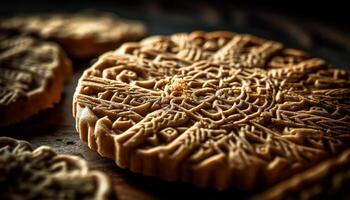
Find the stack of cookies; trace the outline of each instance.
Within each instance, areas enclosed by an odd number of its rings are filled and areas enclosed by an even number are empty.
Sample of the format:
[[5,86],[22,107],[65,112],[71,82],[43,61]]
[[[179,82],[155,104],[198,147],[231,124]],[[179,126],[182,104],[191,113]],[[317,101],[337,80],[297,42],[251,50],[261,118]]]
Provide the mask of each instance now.
[[[60,101],[65,83],[70,77],[73,71],[72,65],[77,61],[83,62],[96,57],[100,54],[118,47],[122,42],[139,40],[146,35],[146,28],[141,22],[124,20],[112,14],[93,11],[84,11],[74,14],[49,14],[16,16],[0,22],[0,126],[6,126],[13,125],[27,119],[43,110],[53,107]],[[98,171],[91,171],[83,158],[69,155],[58,155],[49,146],[42,146],[34,150],[28,142],[6,137],[0,137],[0,189],[0,199],[113,199],[111,184],[106,175]]]
[[140,39],[146,35],[146,29],[144,25],[139,22],[123,20],[109,13],[105,13],[93,11],[82,11],[81,13],[69,14],[44,14],[36,16],[18,16],[4,20],[0,22],[0,46],[1,50],[0,55],[0,109],[1,113],[0,120],[0,126],[12,124],[27,118],[43,109],[51,107],[60,100],[60,97],[63,90],[64,83],[71,73],[72,69],[70,58],[77,59],[82,61],[96,57],[104,52],[115,48],[125,41],[132,41]]
[[[246,34],[220,31],[214,32],[200,31],[151,36],[135,43],[146,35],[146,27],[138,22],[125,21],[109,14],[94,13],[90,11],[72,15],[46,15],[30,17],[14,17],[0,23],[1,29],[7,32],[1,35],[0,49],[0,126],[18,122],[58,102],[66,80],[72,70],[70,58],[81,60],[98,57],[97,61],[84,71],[79,80],[73,97],[73,114],[76,128],[81,140],[100,155],[114,160],[117,166],[134,172],[168,181],[190,182],[195,186],[225,191],[233,188],[245,191],[263,191],[252,199],[290,199],[347,198],[350,194],[346,189],[350,181],[350,72],[332,66],[323,59],[313,57],[302,51],[284,47],[281,43]],[[111,184],[103,173],[89,170],[84,159],[54,153],[49,147],[40,147],[33,151],[29,143],[8,138],[0,138],[0,166],[5,172],[0,180],[5,189],[0,196],[5,198],[54,199],[53,193],[59,189],[59,198],[66,199],[103,199],[110,198]],[[15,183],[9,182],[10,176],[16,176]],[[19,169],[22,173],[14,173]],[[43,184],[35,185],[36,181]]]

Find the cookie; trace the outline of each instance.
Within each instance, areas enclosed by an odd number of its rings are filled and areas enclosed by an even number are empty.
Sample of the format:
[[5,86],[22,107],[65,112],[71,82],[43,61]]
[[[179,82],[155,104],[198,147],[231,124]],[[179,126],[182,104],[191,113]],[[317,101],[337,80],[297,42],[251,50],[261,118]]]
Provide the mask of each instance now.
[[124,42],[138,40],[146,35],[146,27],[141,22],[124,20],[112,14],[101,12],[86,11],[73,14],[46,14],[35,16],[18,16],[4,20],[0,24],[0,28],[7,30],[16,30],[25,33],[35,34],[45,39],[52,40],[59,43],[68,54],[68,55],[78,59],[86,59],[95,57],[107,51],[114,49]]
[[93,199],[100,200],[108,198],[111,190],[109,182],[106,176],[101,172],[89,170],[86,162],[81,158],[75,156],[65,155],[57,155],[53,150],[46,146],[42,146],[34,150],[28,142],[5,137],[0,137],[0,187],[1,185],[0,196],[1,199],[66,199]]
[[4,34],[0,36],[0,122],[0,126],[8,125],[26,119],[42,110],[51,107],[60,100],[60,97],[63,90],[64,83],[71,71],[71,65],[70,61],[60,47],[55,44],[50,42],[46,42],[27,36],[10,36]]
[[349,199],[350,195],[348,189],[350,185],[350,149],[348,149],[338,156],[338,157],[324,161],[316,166],[302,173],[298,174],[291,178],[278,184],[272,188],[266,191],[259,195],[255,196],[252,200],[258,200],[262,199],[267,200],[271,199],[275,200],[280,199],[301,199],[305,200],[316,199]]
[[102,55],[96,63],[84,72],[78,83],[73,100],[73,115],[76,120],[76,127],[82,140],[86,141],[91,149],[96,150],[100,155],[114,159],[119,167],[128,168],[132,171],[172,181],[179,180],[186,181],[202,187],[212,186],[220,190],[235,187],[247,190],[251,190],[272,185],[296,173],[306,169],[339,152],[348,145],[350,136],[350,76],[349,72],[329,66],[324,60],[311,57],[302,51],[286,48],[280,43],[263,39],[250,35],[227,32],[194,32],[174,34],[169,36],[155,36],[147,38],[138,43],[126,43],[115,51]]

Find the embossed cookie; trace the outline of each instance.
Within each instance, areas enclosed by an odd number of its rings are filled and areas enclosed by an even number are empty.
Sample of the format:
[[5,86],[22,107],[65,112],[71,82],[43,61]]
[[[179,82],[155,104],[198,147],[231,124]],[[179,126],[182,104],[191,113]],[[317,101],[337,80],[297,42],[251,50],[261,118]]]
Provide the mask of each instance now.
[[94,199],[98,200],[107,199],[111,189],[107,177],[101,172],[89,170],[86,162],[79,157],[67,155],[57,155],[53,150],[46,146],[42,146],[34,150],[28,142],[5,137],[0,137],[0,184],[1,188],[0,193],[0,199],[63,199],[68,200],[79,199]]
[[199,186],[213,186],[221,190],[232,186],[249,190],[274,184],[296,173],[306,169],[339,152],[348,145],[350,137],[350,73],[343,70],[329,67],[323,59],[313,58],[298,50],[284,48],[283,44],[248,35],[225,32],[193,32],[175,34],[168,36],[153,36],[136,43],[126,43],[115,51],[104,54],[93,66],[86,70],[80,79],[74,96],[73,107],[73,114],[76,120],[76,127],[82,140],[87,141],[89,147],[97,151],[100,155],[114,159],[119,167],[168,180],[178,180],[187,181]]
[[123,20],[112,14],[108,13],[88,11],[71,14],[48,14],[36,16],[18,16],[5,20],[0,23],[0,28],[20,31],[20,32],[36,34],[43,38],[52,40],[58,42],[69,55],[79,59],[85,59],[95,57],[109,50],[116,49],[122,42],[139,40],[146,35],[146,28],[141,22]]
[[298,174],[291,178],[278,184],[272,188],[257,196],[252,199],[258,200],[265,199],[263,200],[294,199],[302,199],[306,200],[313,199],[350,199],[350,192],[348,189],[350,185],[350,149],[348,149],[337,157],[323,162],[312,168],[302,173]]
[[25,119],[41,110],[51,107],[60,100],[60,97],[63,90],[64,83],[71,71],[71,66],[70,62],[62,50],[55,44],[38,40],[27,36],[9,36],[4,34],[0,36],[0,122],[0,126],[11,124]]

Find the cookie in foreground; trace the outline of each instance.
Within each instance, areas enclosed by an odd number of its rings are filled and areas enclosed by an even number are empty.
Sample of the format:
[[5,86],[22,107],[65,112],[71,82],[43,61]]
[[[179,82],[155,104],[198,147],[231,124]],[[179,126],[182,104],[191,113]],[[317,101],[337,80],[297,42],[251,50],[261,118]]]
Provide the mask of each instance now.
[[80,11],[82,12],[70,13],[60,13],[16,16],[2,21],[0,23],[0,29],[11,30],[15,30],[24,33],[37,35],[42,38],[54,41],[60,44],[67,53],[68,55],[78,59],[88,59],[93,58],[109,50],[115,49],[124,42],[138,40],[144,37],[147,31],[145,25],[140,22],[136,21],[122,19],[117,16],[110,13],[94,11]]
[[96,150],[100,155],[114,159],[117,165],[148,176],[156,176],[169,181],[182,180],[203,187],[211,186],[221,190],[233,187],[248,190],[267,187],[309,168],[339,152],[349,145],[350,121],[350,72],[331,67],[322,59],[312,57],[299,50],[284,48],[281,43],[264,39],[250,35],[227,32],[199,32],[181,33],[165,36],[153,36],[145,39],[138,43],[126,43],[115,51],[103,54],[94,65],[85,71],[79,81],[73,100],[73,114],[76,120],[76,127],[82,140],[87,142],[90,148]]
[[61,94],[63,90],[65,80],[68,78],[71,72],[71,63],[61,48],[57,44],[49,42],[42,41],[29,36],[11,36],[7,34],[1,34],[0,37],[0,113],[0,126],[3,126],[15,123],[28,118],[42,110],[53,106],[55,103],[59,102]]
[[0,137],[0,187],[1,185],[0,196],[1,199],[63,199],[68,200],[79,199],[94,199],[99,200],[108,199],[111,191],[110,185],[107,177],[101,172],[89,170],[86,161],[79,157],[68,155],[57,155],[53,150],[46,146],[42,146],[34,150],[28,142],[5,137]]
[[349,199],[350,195],[348,189],[350,185],[350,149],[347,149],[335,158],[324,161],[314,167],[294,176],[293,177],[278,184],[259,195],[255,196],[252,200],[257,200],[262,199],[266,200],[291,199],[301,199],[305,200],[318,199]]

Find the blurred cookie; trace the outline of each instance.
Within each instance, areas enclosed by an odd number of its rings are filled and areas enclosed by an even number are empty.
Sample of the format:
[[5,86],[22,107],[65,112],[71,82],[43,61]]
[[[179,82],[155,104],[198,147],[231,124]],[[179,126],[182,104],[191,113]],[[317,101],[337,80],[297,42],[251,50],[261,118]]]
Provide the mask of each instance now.
[[301,199],[305,200],[318,199],[350,199],[350,192],[348,189],[350,185],[350,150],[349,148],[337,157],[323,162],[312,168],[306,171],[296,175],[289,179],[278,184],[272,188],[267,190],[261,194],[254,197],[253,199],[260,200],[282,200],[286,199],[290,200],[294,199],[296,200]]
[[71,63],[59,46],[50,42],[46,42],[27,36],[10,36],[2,34],[0,37],[0,120],[0,126],[7,125],[26,119],[30,116],[37,113],[41,110],[51,107],[60,100],[60,97],[63,90],[64,83],[71,71]]
[[23,33],[35,34],[42,38],[52,40],[59,43],[67,53],[70,56],[80,59],[86,59],[95,57],[109,50],[114,49],[124,42],[129,41],[135,41],[140,39],[146,35],[146,27],[141,22],[124,20],[110,13],[88,11],[71,14],[45,14],[34,16],[18,16],[4,20],[0,24],[0,28],[7,30],[16,30]]
[[63,199],[67,200],[80,199],[94,199],[99,200],[106,199],[110,193],[111,189],[108,179],[103,173],[89,170],[86,161],[76,156],[64,155],[57,155],[53,150],[46,146],[42,146],[34,150],[28,142],[5,137],[0,137],[0,184],[1,188],[0,193],[0,199]]
[[103,156],[114,159],[118,166],[148,175],[157,176],[166,180],[179,180],[188,181],[202,187],[213,186],[221,190],[232,186],[249,190],[274,184],[310,167],[342,150],[350,143],[350,73],[343,70],[330,67],[324,60],[311,57],[301,51],[283,48],[283,44],[248,35],[225,32],[193,32],[175,34],[168,36],[155,36],[147,38],[138,43],[126,43],[114,52],[105,53],[93,66],[86,70],[80,79],[73,99],[73,113],[76,120],[76,127],[82,140],[87,141],[89,146]]

